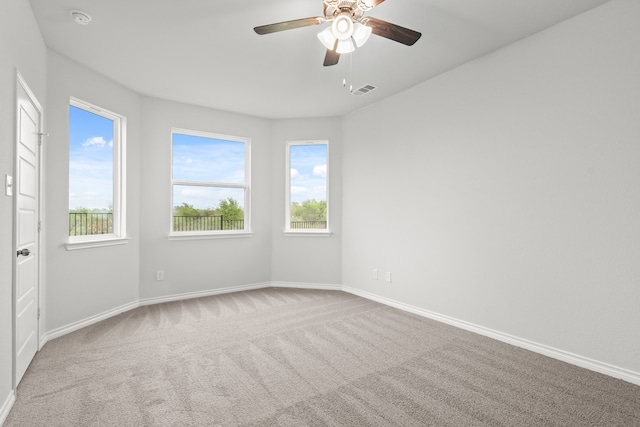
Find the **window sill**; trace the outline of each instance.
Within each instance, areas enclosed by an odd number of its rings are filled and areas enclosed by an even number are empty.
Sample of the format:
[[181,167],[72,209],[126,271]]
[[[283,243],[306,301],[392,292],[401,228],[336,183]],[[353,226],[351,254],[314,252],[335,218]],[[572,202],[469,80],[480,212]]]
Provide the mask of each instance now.
[[252,237],[253,233],[249,231],[237,231],[233,232],[229,232],[207,233],[208,234],[200,233],[189,233],[171,234],[167,236],[168,240],[201,240],[218,239],[241,238],[248,238]]
[[296,231],[298,230],[285,230],[283,235],[287,237],[331,237],[333,233],[331,231],[325,230],[314,231],[306,230]]
[[128,243],[128,241],[132,238],[128,237],[121,238],[117,237],[111,237],[107,238],[90,240],[82,240],[70,241],[65,244],[66,250],[69,251],[86,249],[119,245],[123,245]]

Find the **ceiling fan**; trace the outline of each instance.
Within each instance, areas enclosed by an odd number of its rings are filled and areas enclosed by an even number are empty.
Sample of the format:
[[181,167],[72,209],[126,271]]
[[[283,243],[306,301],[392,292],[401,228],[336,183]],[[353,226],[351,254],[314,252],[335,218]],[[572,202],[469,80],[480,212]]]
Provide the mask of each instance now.
[[363,15],[386,0],[323,0],[323,5],[324,16],[304,18],[255,27],[254,31],[260,35],[321,24],[325,22],[333,22],[330,26],[318,34],[318,38],[327,48],[323,66],[331,66],[337,64],[341,54],[351,52],[364,44],[372,33],[385,38],[407,45],[411,46],[421,37],[421,33],[375,18]]

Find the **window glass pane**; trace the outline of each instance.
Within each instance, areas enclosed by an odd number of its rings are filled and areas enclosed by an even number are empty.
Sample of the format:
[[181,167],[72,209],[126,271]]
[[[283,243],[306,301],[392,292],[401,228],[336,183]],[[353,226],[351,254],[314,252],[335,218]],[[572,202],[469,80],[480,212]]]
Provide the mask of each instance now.
[[250,174],[245,153],[249,152],[249,140],[238,137],[231,137],[195,131],[185,131],[173,130],[172,135],[172,232],[206,232],[232,230],[250,231],[249,214],[248,198]]
[[185,181],[230,183],[239,184],[245,183],[245,144],[241,142],[216,139],[206,137],[173,133],[173,179]]
[[70,126],[69,131],[70,139],[69,154],[69,236],[104,234],[113,234],[114,178],[113,174],[114,168],[114,121],[104,117],[74,106],[70,106],[69,114]]
[[315,144],[291,145],[289,154],[290,164],[290,219],[289,228],[294,229],[327,229],[327,144]]
[[173,231],[202,231],[225,230],[244,230],[245,214],[244,210],[245,190],[241,188],[209,187],[204,186],[173,185],[173,219],[172,223]]

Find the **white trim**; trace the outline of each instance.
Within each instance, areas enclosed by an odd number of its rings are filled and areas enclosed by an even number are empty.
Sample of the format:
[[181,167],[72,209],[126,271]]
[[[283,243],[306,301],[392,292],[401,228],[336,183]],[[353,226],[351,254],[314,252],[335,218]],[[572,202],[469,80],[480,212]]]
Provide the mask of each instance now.
[[192,292],[159,297],[154,297],[137,300],[72,323],[55,329],[47,333],[42,343],[42,345],[48,341],[78,330],[91,325],[139,307],[149,305],[195,298],[215,295],[270,287],[270,283],[259,283],[257,284],[241,285],[209,290]]
[[330,230],[313,231],[308,231],[310,230],[303,231],[287,230],[282,233],[286,237],[330,237],[334,234]]
[[12,389],[9,394],[0,408],[0,426],[3,425],[9,415],[9,412],[11,412],[11,408],[13,408],[13,404],[16,403],[16,394]]
[[132,238],[128,237],[119,238],[115,237],[108,238],[98,239],[82,241],[78,240],[70,242],[65,243],[65,247],[67,251],[71,251],[85,249],[100,247],[103,247],[128,244],[127,243]]
[[175,185],[203,187],[221,188],[225,188],[246,189],[246,185],[238,183],[229,183],[210,181],[212,182],[202,181],[175,180],[173,180],[173,184]]
[[45,342],[122,313],[138,307],[181,300],[266,288],[286,288],[343,291],[405,311],[443,323],[485,336],[559,360],[635,384],[640,386],[640,373],[541,344],[448,316],[437,313],[354,288],[336,284],[289,282],[273,281],[253,284],[240,285],[208,290],[141,299],[74,323],[56,329],[46,334]]
[[290,282],[271,282],[270,286],[276,288],[289,288],[306,289],[329,290],[333,290],[342,291],[342,285],[328,284],[312,283]]
[[[168,236],[170,240],[209,239],[212,234],[220,235],[224,238],[233,237],[249,237],[252,232],[251,225],[251,138],[247,137],[235,136],[185,129],[183,128],[171,127],[170,150],[170,176],[171,200],[169,212],[169,231]],[[173,231],[174,189],[177,186],[195,186],[213,188],[225,188],[240,189],[244,190],[244,204],[242,208],[244,212],[244,230],[232,230],[231,234],[224,230],[206,231],[198,231],[190,233],[180,232]],[[232,183],[208,181],[195,181],[176,179],[173,178],[173,143],[175,134],[204,138],[215,140],[242,143],[244,146],[244,182],[240,183]]]
[[139,306],[144,306],[157,304],[176,301],[197,298],[217,295],[235,292],[239,292],[266,288],[270,287],[270,283],[259,283],[257,284],[241,285],[203,291],[198,291],[180,294],[176,294],[167,296],[146,298],[139,301]]
[[253,232],[237,231],[218,231],[214,232],[196,232],[190,233],[186,232],[174,233],[167,236],[167,239],[172,241],[187,240],[199,240],[216,239],[239,238],[249,238],[253,236]]
[[443,323],[481,335],[492,338],[505,343],[519,347],[559,360],[593,371],[597,372],[635,384],[640,386],[640,373],[572,353],[498,331],[424,309],[349,287],[343,285],[342,290],[383,304],[409,312]]
[[177,133],[185,135],[189,135],[199,137],[229,141],[244,143],[250,142],[250,138],[241,136],[222,134],[214,132],[206,131],[200,131],[191,129],[176,127],[171,127],[171,133]]
[[[78,98],[70,97],[69,107],[73,107],[103,118],[113,122],[113,178],[112,221],[113,233],[106,235],[68,236],[67,250],[106,246],[124,243],[117,243],[103,244],[107,240],[126,239],[126,166],[127,118],[124,116]],[[97,241],[98,245],[84,245],[88,241]],[[80,243],[75,247],[71,246],[76,243]],[[106,240],[103,236],[107,236]]]
[[[331,235],[330,228],[330,165],[329,140],[324,139],[320,140],[312,140],[286,141],[285,166],[285,226],[284,235],[290,235],[312,236],[323,235],[327,237]],[[292,146],[304,146],[307,145],[326,145],[326,165],[325,188],[326,208],[326,228],[316,231],[303,229],[299,231],[290,228],[291,222],[291,150]]]
[[16,396],[14,390],[11,390],[0,409],[0,427],[5,422],[16,400]]
[[[38,351],[42,350],[42,349],[49,339],[49,336],[45,333],[44,333],[40,335],[39,345],[39,349]],[[0,425],[1,427],[1,422]]]
[[55,329],[46,334],[46,341],[51,340],[99,322],[136,308],[140,306],[138,301],[135,301],[104,312],[69,324]]

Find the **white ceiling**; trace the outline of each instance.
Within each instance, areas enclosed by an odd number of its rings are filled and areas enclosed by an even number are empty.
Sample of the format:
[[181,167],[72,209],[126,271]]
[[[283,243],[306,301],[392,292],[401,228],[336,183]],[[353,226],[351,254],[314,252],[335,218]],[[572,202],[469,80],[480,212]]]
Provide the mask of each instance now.
[[[349,58],[344,54],[337,66],[323,68],[325,49],[315,35],[328,24],[260,36],[254,33],[253,26],[322,15],[322,0],[29,0],[48,47],[144,95],[269,118],[339,116],[408,88],[416,84],[606,2],[610,0],[387,0],[366,14],[421,32],[423,37],[413,46],[409,47],[374,35]],[[341,83],[346,76],[356,89],[366,83],[379,88],[363,96],[353,96]],[[68,12],[73,9],[85,10],[93,19],[88,27],[75,24]]]

